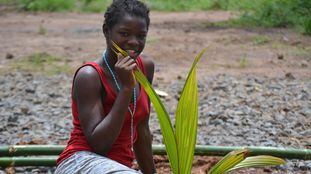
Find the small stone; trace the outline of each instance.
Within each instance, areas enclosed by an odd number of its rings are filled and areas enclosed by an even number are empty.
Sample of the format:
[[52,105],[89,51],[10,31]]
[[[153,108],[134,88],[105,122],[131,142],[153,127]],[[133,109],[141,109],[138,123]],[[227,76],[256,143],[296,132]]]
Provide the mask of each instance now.
[[303,62],[300,64],[302,68],[307,68],[308,67],[308,63],[304,62]]
[[286,73],[285,76],[287,79],[294,80],[295,78],[293,74],[289,72],[290,73]]
[[30,109],[26,106],[23,106],[20,108],[22,113],[24,114],[28,114],[29,110]]
[[219,115],[219,113],[217,112],[209,111],[207,114],[208,116],[215,117]]
[[30,93],[35,93],[35,90],[32,88],[27,88],[26,87],[25,92]]
[[18,119],[18,116],[10,116],[9,115],[8,122],[16,123]]
[[282,54],[277,54],[277,58],[280,60],[283,60],[284,59],[284,55]]
[[6,59],[13,59],[14,57],[14,55],[10,53],[7,53],[6,55]]

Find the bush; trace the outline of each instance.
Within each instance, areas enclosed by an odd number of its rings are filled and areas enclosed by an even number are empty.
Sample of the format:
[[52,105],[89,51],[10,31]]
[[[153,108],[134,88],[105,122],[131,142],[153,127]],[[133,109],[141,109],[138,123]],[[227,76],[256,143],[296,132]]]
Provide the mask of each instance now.
[[307,34],[311,34],[311,0],[272,0],[274,1],[269,0],[265,0],[256,8],[252,10],[248,10],[242,15],[240,19],[243,23],[247,23],[251,25],[269,27],[295,27],[300,29],[303,33]]
[[304,18],[303,20],[302,18],[302,23],[301,27],[302,29],[302,33],[309,35],[311,35],[311,19],[309,18]]
[[311,35],[311,1],[309,0],[297,0],[295,5],[293,9],[296,14],[298,20],[297,20],[295,24],[298,25],[299,28],[302,28],[302,32],[306,34]]
[[249,10],[253,9],[260,4],[261,4],[263,0],[257,0],[253,1],[247,0],[210,0],[210,4],[209,8],[212,9],[230,10]]
[[169,0],[141,0],[144,2],[153,10],[166,11],[183,11],[202,10],[206,10],[210,8],[210,2],[211,0]]
[[[241,19],[228,22],[234,25],[251,26],[274,27],[294,27],[306,34],[311,35],[311,0],[233,0],[158,0],[141,0],[146,3],[147,3],[152,10],[169,11],[180,11],[203,10],[214,9],[242,11]],[[111,2],[113,0],[0,0],[0,4],[18,4],[19,7],[27,11],[66,11],[99,12],[104,12],[106,8]]]
[[21,0],[20,3],[21,8],[27,11],[47,11],[51,12],[56,11],[63,11],[72,10],[75,6],[75,0]]
[[110,6],[111,0],[83,0],[82,5],[80,8],[81,11],[86,12],[104,12],[108,6],[109,4]]

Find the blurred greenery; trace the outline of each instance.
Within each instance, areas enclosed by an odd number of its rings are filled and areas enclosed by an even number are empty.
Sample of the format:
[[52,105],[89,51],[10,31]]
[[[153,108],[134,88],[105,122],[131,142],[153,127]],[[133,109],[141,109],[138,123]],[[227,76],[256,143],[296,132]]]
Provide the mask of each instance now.
[[[188,11],[211,10],[228,10],[237,12],[241,15],[239,19],[232,19],[218,25],[251,27],[292,27],[305,34],[311,35],[311,0],[141,0],[144,2],[153,10],[160,11]],[[113,0],[37,0],[0,0],[0,5],[6,4],[9,5],[14,5],[19,9],[27,11],[39,11],[60,12],[64,11],[87,12],[103,12],[112,1]]]
[[309,0],[265,0],[252,10],[248,11],[246,10],[242,15],[239,20],[240,23],[245,25],[246,24],[254,26],[267,27],[294,27],[303,33],[311,35],[311,1]]
[[75,6],[75,0],[65,0],[67,1],[61,0],[20,0],[19,2],[20,8],[21,8],[27,11],[50,11],[48,12],[57,11],[63,11],[72,10]]
[[269,43],[271,40],[268,36],[264,35],[257,35],[251,38],[254,45],[262,45],[266,43]]
[[14,70],[24,71],[35,72],[43,73],[47,75],[55,75],[61,73],[69,74],[73,72],[73,68],[70,67],[68,63],[69,60],[65,58],[61,58],[53,55],[51,55],[45,52],[41,52],[39,53],[35,53],[25,58],[20,61],[12,62],[9,67]]

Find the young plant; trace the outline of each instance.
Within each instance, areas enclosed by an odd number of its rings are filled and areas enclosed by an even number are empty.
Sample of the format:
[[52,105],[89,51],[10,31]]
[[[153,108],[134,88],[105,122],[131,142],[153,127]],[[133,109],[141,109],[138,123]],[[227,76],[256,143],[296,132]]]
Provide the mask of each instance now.
[[[196,142],[198,115],[198,100],[197,91],[196,68],[197,64],[207,49],[203,49],[195,59],[189,73],[182,91],[180,99],[178,103],[176,114],[176,127],[174,131],[169,115],[159,97],[156,93],[143,73],[138,69],[133,72],[136,79],[142,86],[148,95],[154,107],[158,117],[163,138],[170,165],[174,174],[186,174],[191,173],[192,163],[194,156],[194,151]],[[267,156],[262,156],[258,158],[254,157],[247,160],[248,149],[244,149],[242,150],[234,151],[228,154],[212,168],[209,174],[219,174],[227,172],[230,170],[236,169],[244,167],[261,166],[283,164],[284,160],[278,158]],[[122,49],[112,41],[114,47],[113,50],[116,53],[120,53],[124,56],[128,56],[128,53]]]
[[221,174],[229,172],[235,170],[243,168],[252,167],[257,167],[268,166],[284,164],[285,162],[284,160],[276,157],[264,155],[255,156],[251,157],[247,157],[249,153],[249,149],[241,149],[243,150],[239,150],[233,151],[229,153],[224,157],[215,165],[212,168],[208,173],[209,174]]

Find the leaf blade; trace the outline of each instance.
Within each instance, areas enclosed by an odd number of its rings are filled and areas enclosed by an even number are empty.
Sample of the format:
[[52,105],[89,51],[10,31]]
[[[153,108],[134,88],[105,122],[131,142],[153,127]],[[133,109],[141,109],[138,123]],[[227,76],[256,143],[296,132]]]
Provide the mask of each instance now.
[[140,83],[148,95],[154,107],[158,117],[163,138],[167,153],[173,172],[177,174],[178,172],[178,161],[177,148],[175,136],[171,122],[168,114],[160,99],[142,72],[138,69],[139,70],[134,71],[134,74],[139,83]]
[[238,164],[229,170],[227,171],[231,171],[243,168],[250,167],[256,167],[271,166],[285,164],[285,161],[283,159],[271,156],[265,155],[261,155],[259,156],[247,157],[246,159],[242,161]]
[[222,174],[226,172],[231,168],[245,159],[248,153],[248,149],[243,149],[239,150],[233,151],[229,153],[224,157],[215,165],[212,168],[209,172],[209,174]]
[[194,152],[196,141],[197,128],[198,116],[198,105],[197,88],[196,71],[196,67],[198,62],[202,57],[206,49],[203,49],[195,59],[191,68],[188,74],[188,76],[181,94],[180,100],[179,100],[176,112],[176,139],[178,155],[179,165],[179,171],[182,173],[190,173],[191,171]]
[[[138,67],[133,73],[137,81],[139,82],[146,92],[150,99],[150,100],[154,107],[158,117],[163,138],[167,153],[173,172],[177,174],[179,172],[178,169],[178,160],[177,149],[176,140],[173,128],[168,114],[163,104],[148,80]],[[118,51],[124,56],[128,56],[128,53],[122,49],[113,41],[111,41],[113,45],[112,51],[113,50],[117,55],[117,51]]]

